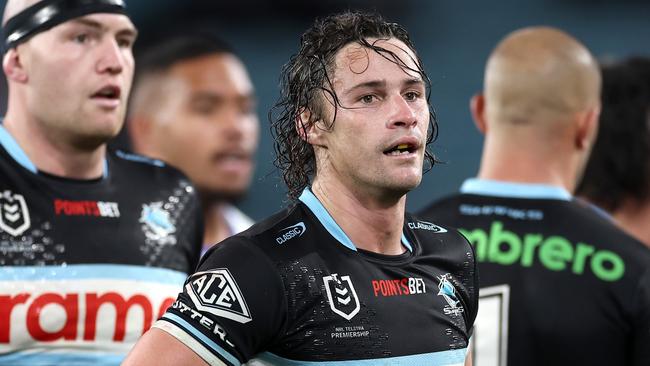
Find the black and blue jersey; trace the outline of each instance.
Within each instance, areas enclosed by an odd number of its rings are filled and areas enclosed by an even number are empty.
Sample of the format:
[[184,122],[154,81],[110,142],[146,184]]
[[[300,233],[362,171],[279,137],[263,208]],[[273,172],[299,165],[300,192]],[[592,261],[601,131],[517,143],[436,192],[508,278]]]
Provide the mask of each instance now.
[[406,215],[401,243],[408,249],[401,255],[383,255],[358,249],[308,188],[303,192],[297,205],[255,225],[251,229],[227,239],[209,251],[203,258],[196,273],[188,278],[177,300],[154,326],[174,336],[212,365],[239,365],[254,359],[252,364],[303,365],[463,365],[472,328],[477,309],[477,276],[472,248],[458,232]]
[[546,185],[520,184],[471,179],[462,186],[461,193],[438,201],[420,212],[421,217],[459,228],[475,248],[480,274],[480,309],[475,326],[474,360],[476,364],[511,365],[650,365],[650,252],[648,248],[616,228],[608,217],[573,197],[566,190]]
[[178,171],[159,162],[136,156],[119,153],[106,156],[104,177],[93,180],[77,180],[58,177],[39,172],[10,134],[0,124],[0,365],[118,365],[136,341],[166,309],[173,302],[185,279],[195,268],[199,258],[202,238],[202,220],[197,196],[188,180]]

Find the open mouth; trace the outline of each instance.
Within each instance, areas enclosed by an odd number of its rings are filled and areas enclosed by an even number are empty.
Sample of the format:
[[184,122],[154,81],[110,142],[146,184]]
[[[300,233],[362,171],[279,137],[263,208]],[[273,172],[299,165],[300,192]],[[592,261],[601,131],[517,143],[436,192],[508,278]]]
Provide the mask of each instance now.
[[119,87],[113,86],[106,86],[99,90],[99,91],[92,95],[93,98],[120,99],[121,91]]
[[385,151],[384,150],[384,154],[391,156],[396,156],[409,154],[415,152],[418,148],[414,145],[406,143],[402,143],[395,146]]

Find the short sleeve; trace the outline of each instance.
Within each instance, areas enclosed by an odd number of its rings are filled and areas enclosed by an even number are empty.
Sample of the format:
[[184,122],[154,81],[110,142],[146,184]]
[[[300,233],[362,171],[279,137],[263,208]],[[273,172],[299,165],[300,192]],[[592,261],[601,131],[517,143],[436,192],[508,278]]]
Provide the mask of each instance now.
[[170,334],[190,348],[210,364],[240,365],[266,349],[281,333],[285,326],[287,313],[282,281],[274,265],[268,257],[247,238],[235,236],[219,244],[203,258],[196,272],[187,278],[177,299],[158,322],[153,326]]

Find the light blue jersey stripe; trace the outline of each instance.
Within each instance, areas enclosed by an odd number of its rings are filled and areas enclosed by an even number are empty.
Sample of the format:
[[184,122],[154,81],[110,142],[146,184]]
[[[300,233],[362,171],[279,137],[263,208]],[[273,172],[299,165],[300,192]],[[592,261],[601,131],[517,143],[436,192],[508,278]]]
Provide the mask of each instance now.
[[[29,158],[13,137],[4,127],[0,122],[0,143],[9,154],[15,161],[26,169],[34,173],[38,172],[37,168]],[[104,159],[103,166],[104,166],[103,177],[105,179],[108,175],[108,163],[106,159]]]
[[301,361],[286,359],[267,352],[256,356],[261,360],[276,366],[410,366],[414,365],[421,366],[442,366],[463,365],[467,351],[464,347],[464,349],[452,350],[413,355],[405,356],[358,360],[340,361]]
[[[335,221],[326,209],[312,192],[309,188],[305,188],[299,198],[315,215],[328,232],[338,241],[348,248],[355,251],[357,250],[355,245]],[[413,251],[412,246],[406,237],[404,233],[402,233],[402,243],[409,251]]]
[[207,337],[190,324],[180,317],[174,314],[169,313],[165,313],[162,318],[171,320],[176,324],[182,327],[185,331],[189,333],[195,338],[201,341],[205,344],[209,346],[212,350],[218,353],[232,364],[237,365],[241,365],[240,361],[235,357],[216,343]]
[[572,196],[568,191],[561,187],[542,184],[537,184],[517,183],[473,178],[465,180],[460,189],[460,193],[511,198],[540,199],[553,199],[567,201],[571,200]]
[[95,366],[117,366],[123,361],[125,355],[106,354],[101,352],[85,353],[59,353],[55,354],[42,352],[43,353],[14,353],[7,355],[0,355],[0,365],[25,366],[86,366],[90,365]]
[[13,159],[22,166],[26,169],[34,173],[37,173],[37,169],[36,167],[15,140],[4,127],[0,123],[0,143]]
[[185,273],[169,269],[129,265],[95,264],[87,264],[85,265],[45,266],[5,266],[0,268],[0,281],[27,281],[50,280],[66,280],[75,279],[79,280],[90,279],[132,280],[165,284],[183,284],[187,276]]

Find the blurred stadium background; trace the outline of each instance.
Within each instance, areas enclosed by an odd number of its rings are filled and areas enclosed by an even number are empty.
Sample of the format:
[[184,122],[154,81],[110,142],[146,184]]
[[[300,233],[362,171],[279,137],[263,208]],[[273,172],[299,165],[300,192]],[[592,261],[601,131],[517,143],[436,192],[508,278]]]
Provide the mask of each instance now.
[[[454,191],[465,178],[474,175],[478,168],[483,139],[473,126],[468,107],[470,97],[481,89],[484,63],[490,51],[503,36],[517,28],[533,25],[556,26],[572,34],[586,44],[599,59],[604,61],[632,55],[650,55],[650,0],[508,0],[497,1],[407,0],[381,0],[373,1],[351,0],[310,1],[288,0],[187,1],[171,0],[127,0],[132,17],[140,32],[136,52],[165,30],[181,27],[186,24],[199,24],[210,27],[232,44],[247,65],[258,94],[258,112],[262,125],[261,143],[257,156],[257,168],[252,189],[240,207],[253,218],[260,219],[284,207],[284,186],[272,164],[273,151],[267,115],[278,96],[278,81],[281,67],[297,49],[300,35],[316,17],[345,9],[377,10],[390,20],[402,23],[410,33],[433,83],[431,99],[439,121],[439,136],[432,150],[445,164],[438,165],[425,175],[421,186],[408,196],[408,209],[414,212],[433,199]],[[6,98],[6,88],[0,88],[1,112]]]

